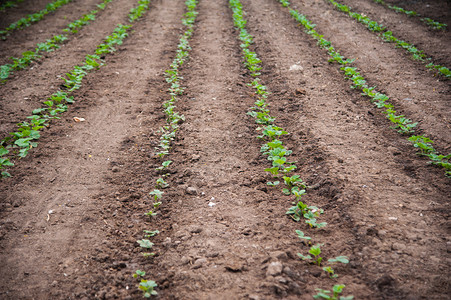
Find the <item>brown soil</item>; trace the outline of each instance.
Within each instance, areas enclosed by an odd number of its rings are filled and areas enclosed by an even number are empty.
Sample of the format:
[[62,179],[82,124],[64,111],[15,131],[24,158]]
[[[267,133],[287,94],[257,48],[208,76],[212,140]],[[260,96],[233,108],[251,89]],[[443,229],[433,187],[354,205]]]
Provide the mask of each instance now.
[[[298,166],[297,174],[311,186],[305,200],[326,210],[319,220],[329,223],[324,229],[312,230],[305,224],[295,222],[284,214],[293,201],[265,183],[272,178],[263,171],[270,163],[261,154],[254,120],[245,114],[255,100],[247,84],[252,80],[243,67],[240,46],[227,1],[200,0],[189,60],[181,69],[185,91],[176,108],[185,118],[169,155],[171,176],[158,215],[151,219],[143,214],[153,206],[149,192],[153,190],[161,161],[153,154],[160,137],[158,129],[165,124],[162,104],[168,97],[164,72],[173,60],[182,29],[184,2],[154,0],[147,15],[135,25],[131,34],[98,72],[88,74],[69,111],[42,133],[39,146],[11,170],[12,178],[0,181],[0,299],[140,299],[142,295],[132,274],[138,269],[147,271],[147,278],[157,281],[159,299],[311,299],[317,288],[331,289],[337,283],[346,284],[345,293],[360,299],[446,299],[450,292],[451,239],[449,235],[450,183],[441,170],[426,164],[405,138],[394,131],[383,115],[357,91],[351,89],[336,65],[327,62],[328,57],[275,0],[242,1],[250,32],[255,38],[253,49],[263,61],[262,80],[271,93],[268,100],[277,123],[291,134],[283,138]],[[386,92],[400,112],[420,123],[419,130],[435,140],[437,150],[450,153],[450,82],[435,77],[420,64],[411,60],[403,51],[381,41],[376,36],[322,0],[292,0],[292,5],[317,25],[317,30],[333,43],[343,55],[357,59],[356,64],[371,84]],[[118,23],[126,21],[126,15],[135,1],[116,0],[89,25],[57,51],[48,55],[30,69],[16,73],[0,90],[2,138],[59,86],[58,77],[82,60]],[[375,19],[379,16],[403,38],[414,42],[449,67],[449,32],[434,33],[415,20],[394,14],[368,0],[360,6],[352,0],[345,2]],[[79,0],[53,13],[48,19],[12,35],[0,45],[3,59],[57,33],[71,19],[76,19],[97,1]],[[350,264],[336,267],[339,278],[332,281],[318,266],[308,265],[296,256],[309,250],[294,234],[298,228],[322,244],[323,257],[350,256]],[[447,2],[436,2],[429,6],[395,2],[445,22],[450,19]],[[160,230],[152,240],[156,257],[144,259],[136,241],[143,238],[143,230]],[[17,17],[24,13],[25,5],[7,11]],[[86,122],[74,123],[73,116],[84,117]],[[434,46],[438,41],[447,47]],[[302,68],[290,71],[295,64]],[[410,33],[413,27],[419,34]]]

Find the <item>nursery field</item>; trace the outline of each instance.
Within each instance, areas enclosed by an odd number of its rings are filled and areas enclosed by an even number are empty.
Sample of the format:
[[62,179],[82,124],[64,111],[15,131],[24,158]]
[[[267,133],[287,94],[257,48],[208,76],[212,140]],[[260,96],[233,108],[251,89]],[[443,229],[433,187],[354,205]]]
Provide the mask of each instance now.
[[451,293],[451,227],[449,222],[451,187],[451,5],[450,1],[368,0],[101,0],[0,0],[0,299],[289,299],[447,299]]

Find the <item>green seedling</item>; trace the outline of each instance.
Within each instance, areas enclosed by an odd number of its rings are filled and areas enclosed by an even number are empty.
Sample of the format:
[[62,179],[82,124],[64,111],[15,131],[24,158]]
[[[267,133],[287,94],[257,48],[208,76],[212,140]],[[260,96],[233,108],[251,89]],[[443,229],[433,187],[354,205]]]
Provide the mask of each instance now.
[[155,253],[146,252],[142,252],[140,253],[144,256],[142,257],[149,258],[147,257],[155,256]]
[[430,154],[435,152],[435,150],[432,145],[433,141],[426,137],[422,136],[413,136],[408,139],[408,140],[413,143],[414,147],[419,149],[421,151],[420,153],[421,155],[425,155]]
[[331,279],[339,277],[337,276],[339,275],[335,274],[334,269],[329,266],[325,267],[323,267],[323,269],[328,275]]
[[327,223],[325,222],[317,223],[317,219],[315,218],[315,214],[311,211],[313,210],[309,210],[305,215],[304,213],[304,217],[306,220],[305,222],[312,228],[322,228],[327,226]]
[[153,247],[154,243],[150,242],[151,241],[147,239],[143,239],[141,240],[137,240],[138,243],[141,248],[144,248],[149,249]]
[[147,212],[143,214],[150,217],[156,216],[157,214],[158,213],[151,210],[150,210]]
[[140,283],[138,288],[143,291],[143,295],[145,298],[149,298],[153,295],[157,295],[158,293],[153,289],[158,286],[155,282],[155,281],[150,280],[146,280],[142,279]]
[[267,185],[270,186],[274,187],[278,185],[279,185],[280,182],[279,181],[269,182],[271,181],[267,182]]
[[160,171],[165,169],[173,162],[169,160],[168,161],[164,161],[160,167],[156,168],[156,170]]
[[447,25],[447,24],[442,23],[435,21],[430,18],[422,18],[421,21],[422,21],[428,25],[430,27],[437,30],[442,30],[446,29]]
[[164,192],[161,191],[157,189],[154,189],[153,191],[149,193],[149,195],[153,196],[154,200],[155,201],[156,201],[161,198],[164,193]]
[[164,180],[164,179],[160,177],[161,178],[158,178],[156,182],[156,186],[157,188],[161,188],[163,189],[169,186],[169,184],[165,181]]
[[298,256],[303,260],[311,260],[316,264],[319,266],[320,266],[323,259],[320,255],[321,254],[321,250],[320,247],[324,244],[317,244],[310,247],[309,253],[313,255],[314,256],[313,259],[311,255],[307,255],[305,256],[300,253],[297,253]]
[[333,293],[334,294],[330,295],[332,293],[328,290],[318,289],[319,288],[315,289],[318,291],[317,295],[313,296],[314,299],[318,299],[335,300],[350,300],[354,299],[354,296],[340,296],[345,286],[346,285],[334,285],[333,288]]
[[299,230],[294,231],[296,232],[298,236],[303,242],[307,244],[311,244],[311,237],[305,236],[305,234],[301,231]]
[[150,238],[148,237],[152,237],[158,234],[159,232],[159,230],[152,231],[146,230],[144,230],[145,236],[145,237]]
[[[295,189],[293,188],[297,187],[301,187],[305,189],[308,186],[300,179],[300,175],[294,175],[290,177],[288,176],[283,176],[284,182],[286,186],[287,184],[287,188],[283,189],[283,193],[287,195],[294,194],[297,190],[298,192],[300,191],[299,188]],[[305,190],[304,189],[304,194],[305,192]]]
[[133,276],[135,278],[143,277],[147,274],[146,273],[145,271],[137,270]]
[[[349,260],[347,256],[339,256],[337,257],[332,259],[328,259],[328,262],[332,264],[337,263],[337,262],[345,264],[349,263]],[[337,278],[338,276],[339,275],[335,274],[334,270],[331,266],[322,267],[324,268],[322,269],[328,274],[331,279],[333,278]]]

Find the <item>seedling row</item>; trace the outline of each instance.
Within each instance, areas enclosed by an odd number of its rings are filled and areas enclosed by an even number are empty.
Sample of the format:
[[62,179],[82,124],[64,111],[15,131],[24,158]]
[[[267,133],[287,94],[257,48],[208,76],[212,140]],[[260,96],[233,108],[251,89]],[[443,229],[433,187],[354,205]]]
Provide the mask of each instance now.
[[57,0],[53,2],[48,4],[47,4],[45,8],[40,11],[33,14],[28,15],[13,23],[4,29],[0,31],[0,38],[4,39],[12,33],[13,31],[27,27],[34,23],[36,23],[43,19],[46,15],[71,2],[73,0]]
[[344,72],[346,79],[352,81],[351,89],[360,89],[363,95],[368,97],[377,108],[385,110],[383,112],[389,121],[395,125],[390,128],[396,129],[400,133],[404,135],[409,135],[408,139],[414,147],[420,150],[418,154],[429,158],[431,164],[445,168],[445,175],[451,177],[451,154],[444,155],[437,152],[433,145],[433,141],[429,138],[423,135],[415,135],[415,128],[418,124],[405,116],[397,113],[393,104],[389,102],[389,96],[380,92],[374,87],[369,86],[367,81],[363,75],[356,68],[351,66],[355,59],[350,59],[345,57],[333,46],[331,42],[327,40],[315,30],[316,25],[311,22],[307,17],[296,10],[291,9],[288,1],[280,0],[281,6],[288,7],[291,16],[304,27],[304,31],[318,42],[317,45],[327,51],[330,57],[329,62],[337,62],[340,67],[340,70]]
[[334,0],[326,0],[330,3],[338,10],[346,14],[356,20],[360,23],[366,26],[367,29],[374,33],[378,33],[381,38],[386,42],[393,43],[399,48],[404,48],[410,55],[411,53],[413,59],[420,61],[424,63],[426,68],[433,70],[437,70],[439,74],[443,76],[447,79],[451,79],[451,72],[449,68],[445,66],[434,63],[430,57],[411,43],[407,42],[396,37],[393,32],[389,30],[384,26],[372,20],[368,16],[359,13],[353,12],[351,7],[340,3]]
[[[104,60],[100,58],[116,51],[116,46],[121,45],[132,27],[134,22],[140,18],[147,10],[151,0],[139,0],[137,7],[133,8],[128,15],[128,25],[119,24],[113,31],[111,35],[107,36],[103,42],[97,46],[95,53],[87,55],[81,65],[72,67],[73,69],[60,78],[64,81],[62,88],[53,94],[43,102],[43,107],[33,110],[32,115],[26,118],[29,120],[19,123],[17,131],[11,133],[0,141],[0,170],[10,167],[14,165],[13,161],[19,159],[26,157],[31,149],[38,146],[37,140],[40,138],[40,131],[49,126],[52,119],[59,119],[59,115],[67,111],[68,105],[74,103],[73,92],[81,88],[84,77],[97,70],[104,65]],[[10,177],[10,172],[4,170],[1,177]]]
[[[186,10],[182,23],[186,28],[185,32],[181,35],[177,48],[176,55],[168,70],[166,70],[166,82],[171,85],[168,90],[169,99],[163,103],[164,112],[166,116],[166,124],[159,129],[160,135],[160,144],[155,149],[155,155],[161,162],[161,166],[156,169],[161,176],[155,182],[155,189],[149,193],[153,201],[153,207],[144,214],[150,218],[157,217],[159,206],[162,204],[164,191],[160,191],[170,186],[166,179],[170,176],[168,169],[173,161],[164,159],[170,154],[171,144],[174,139],[181,123],[185,120],[184,116],[176,111],[176,104],[179,96],[183,95],[184,89],[181,85],[182,78],[178,71],[189,57],[189,49],[190,51],[189,40],[193,34],[195,21],[198,13],[196,12],[197,0],[188,0],[185,2]],[[147,298],[158,294],[155,289],[157,286],[156,281],[144,279],[146,272],[138,269],[133,276],[140,280],[138,288],[143,292],[143,296]],[[158,230],[152,231],[144,230],[144,239],[136,241],[144,251],[148,251],[155,245],[148,239],[160,232]],[[156,254],[143,251],[142,255],[147,258]]]
[[[272,181],[267,182],[268,186],[276,187],[283,184],[282,193],[294,198],[293,206],[285,213],[291,216],[293,220],[298,221],[304,219],[311,229],[324,227],[328,224],[324,222],[318,223],[317,218],[325,212],[318,207],[309,205],[302,198],[306,193],[308,187],[298,174],[293,174],[297,167],[295,162],[288,161],[288,157],[293,153],[283,145],[282,137],[289,134],[282,128],[275,125],[276,118],[270,115],[269,105],[267,101],[270,94],[267,87],[261,83],[260,72],[262,62],[254,51],[249,49],[253,42],[253,36],[247,32],[245,19],[240,0],[229,0],[229,4],[233,12],[234,25],[239,31],[239,37],[245,66],[253,80],[247,85],[252,86],[257,99],[247,114],[254,118],[257,125],[257,131],[261,131],[262,134],[256,137],[265,142],[261,148],[261,152],[271,163],[272,167],[264,169],[272,175]],[[320,256],[322,243],[312,244],[312,238],[307,236],[301,230],[296,230],[297,237],[301,239],[309,247],[309,255],[297,254],[303,260],[315,264],[328,274],[332,280],[339,276],[332,267],[336,263],[348,264],[349,260],[345,255],[328,259],[326,264],[322,263],[324,258]],[[345,300],[355,298],[351,296],[340,296],[345,286],[341,284],[335,284],[331,291],[317,288],[318,293],[312,297],[318,299],[338,299]]]
[[2,12],[8,9],[9,8],[17,7],[18,5],[19,4],[23,2],[25,0],[9,0],[11,1],[7,1],[1,5],[0,6],[0,11]]
[[66,28],[62,30],[63,34],[56,35],[42,43],[38,43],[34,51],[26,51],[22,53],[21,57],[13,57],[9,58],[14,62],[11,64],[0,65],[0,83],[5,83],[12,73],[14,71],[25,69],[33,62],[42,58],[41,53],[50,52],[60,49],[62,44],[70,39],[70,34],[75,34],[82,28],[88,25],[95,20],[95,17],[98,12],[105,9],[106,7],[112,0],[102,0],[98,5],[97,3],[98,10],[93,10],[89,13],[84,15],[80,18],[68,24]]
[[384,0],[373,0],[374,2],[397,12],[405,14],[410,17],[421,17],[423,18],[419,19],[430,28],[434,29],[435,30],[442,30],[446,29],[447,25],[447,24],[439,22],[427,17],[422,17],[423,16],[422,15],[416,12],[411,10],[407,10],[401,7],[394,5],[387,4]]

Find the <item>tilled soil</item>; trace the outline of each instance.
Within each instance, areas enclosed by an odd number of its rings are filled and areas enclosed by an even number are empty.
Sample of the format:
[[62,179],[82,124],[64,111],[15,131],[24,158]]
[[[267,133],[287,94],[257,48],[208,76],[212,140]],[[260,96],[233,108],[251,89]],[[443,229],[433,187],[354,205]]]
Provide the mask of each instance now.
[[[175,105],[185,117],[170,151],[169,187],[164,190],[163,204],[154,218],[143,215],[153,206],[151,196],[162,160],[154,154],[165,119],[162,104],[169,96],[164,74],[175,56],[185,8],[183,1],[155,0],[127,38],[101,69],[88,75],[74,96],[77,101],[63,116],[43,132],[37,148],[10,170],[13,177],[0,181],[0,299],[140,299],[139,281],[131,276],[137,269],[147,271],[145,278],[155,280],[160,299],[312,299],[316,288],[331,289],[334,284],[346,284],[344,295],[354,295],[356,299],[446,299],[450,292],[449,182],[442,170],[427,164],[404,137],[391,128],[384,115],[346,81],[336,65],[328,62],[328,57],[275,0],[242,0],[249,32],[255,37],[252,48],[263,62],[261,80],[271,93],[267,101],[278,125],[290,133],[282,139],[293,152],[289,160],[297,161],[298,173],[309,186],[304,200],[325,210],[319,221],[328,223],[327,227],[314,230],[284,214],[294,200],[265,183],[273,179],[263,170],[271,164],[260,152],[262,142],[253,119],[246,114],[256,98],[248,84],[252,79],[244,67],[240,44],[227,1],[200,0],[189,60],[180,70],[185,91]],[[401,50],[385,42],[323,0],[292,1],[292,7],[305,14],[345,57],[358,58],[355,64],[370,82],[388,95],[398,111],[418,122],[419,131],[437,141],[434,145],[442,154],[450,152],[450,82],[435,76]],[[62,47],[33,64],[33,68],[19,71],[0,88],[2,138],[58,88],[62,81],[56,78],[84,59],[119,22],[125,23],[134,1],[115,0],[88,25]],[[362,2],[347,0],[347,4],[388,26],[401,37],[418,45],[442,64],[450,66],[449,31],[435,33],[414,19],[402,17],[368,0]],[[80,0],[59,9],[38,23],[15,33],[0,43],[0,61],[32,48],[34,44],[57,33],[68,23],[95,7],[96,1]],[[296,253],[307,254],[309,249],[294,233],[298,228],[322,245],[322,257],[348,256],[351,263],[334,267],[340,278],[331,280],[319,267],[300,260]],[[450,18],[447,2],[438,2],[428,7],[414,3],[410,8],[446,23]],[[136,241],[144,238],[143,231],[159,229],[159,234],[152,238],[154,257],[144,258]],[[8,10],[8,21],[30,12],[26,0],[19,7]],[[85,122],[73,123],[73,116],[85,118]],[[409,8],[407,1],[396,1],[397,5]]]

